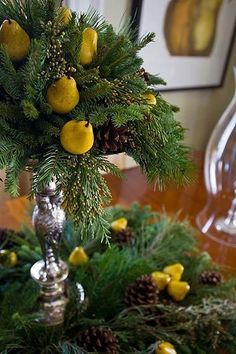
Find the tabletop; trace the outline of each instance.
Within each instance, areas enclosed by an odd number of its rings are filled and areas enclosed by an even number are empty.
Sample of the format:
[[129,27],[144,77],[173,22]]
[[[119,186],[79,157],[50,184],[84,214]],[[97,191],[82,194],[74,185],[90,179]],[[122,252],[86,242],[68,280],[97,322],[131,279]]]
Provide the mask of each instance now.
[[[124,179],[119,179],[111,175],[106,176],[107,181],[111,189],[113,198],[112,204],[119,204],[125,206],[130,206],[135,200],[142,205],[150,205],[154,210],[166,212],[172,216],[176,216],[180,219],[188,218],[192,225],[196,226],[195,222],[196,216],[206,203],[206,194],[203,176],[203,162],[202,155],[197,154],[195,158],[199,166],[199,175],[195,183],[187,187],[179,188],[171,185],[166,190],[162,191],[155,189],[153,185],[148,185],[144,177],[141,173],[139,168],[137,167],[124,171]],[[32,203],[25,197],[10,199],[4,202],[0,206],[0,227],[4,227],[19,230],[23,223],[30,225],[30,210],[32,210]],[[236,248],[231,248],[220,244],[210,239],[198,231],[199,244],[201,249],[208,252],[212,256],[213,260],[224,265],[236,268]]]

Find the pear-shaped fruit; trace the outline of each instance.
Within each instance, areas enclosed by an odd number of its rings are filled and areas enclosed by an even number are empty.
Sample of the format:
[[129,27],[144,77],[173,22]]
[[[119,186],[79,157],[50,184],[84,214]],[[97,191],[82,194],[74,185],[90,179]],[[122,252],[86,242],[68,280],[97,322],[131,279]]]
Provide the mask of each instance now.
[[157,347],[155,351],[156,354],[177,354],[177,353],[174,346],[170,343],[168,342],[164,342],[160,343]]
[[89,258],[85,251],[83,247],[76,247],[71,253],[68,260],[70,264],[74,266],[78,266],[86,264],[89,260]]
[[177,281],[181,279],[184,269],[183,265],[179,263],[177,263],[172,265],[166,266],[163,271],[163,272],[169,274],[171,276],[172,280],[177,280]]
[[1,44],[5,47],[6,51],[11,59],[11,60],[16,62],[19,61],[23,60],[28,54],[30,46],[30,39],[28,35],[25,31],[15,20],[7,19],[2,24],[0,28],[0,44]]
[[126,229],[127,227],[128,222],[126,218],[120,218],[112,222],[111,227],[114,232],[119,232]]
[[64,6],[62,6],[59,8],[59,12],[61,16],[63,24],[66,26],[70,21],[72,17],[72,14],[70,9]]
[[167,291],[170,296],[176,301],[180,301],[184,300],[184,299],[189,291],[190,291],[190,286],[187,282],[181,281],[176,281],[174,280],[170,282],[167,288]]
[[0,253],[0,264],[5,266],[8,267],[12,267],[16,266],[17,262],[18,262],[18,258],[16,253],[12,251],[6,250],[1,250]]
[[171,276],[163,272],[158,271],[151,273],[152,279],[157,286],[159,290],[164,290],[171,280]]
[[64,149],[68,152],[72,154],[83,154],[89,151],[92,147],[94,143],[94,135],[92,126],[89,122],[85,121],[81,121],[71,120],[64,125],[61,131],[60,138],[61,143]]
[[89,27],[90,28],[86,28],[83,33],[82,43],[80,53],[79,60],[82,65],[86,65],[90,64],[93,60],[97,53],[97,45],[98,37],[97,33],[94,29]]
[[155,95],[151,94],[144,94],[143,96],[149,105],[156,105],[157,101]]
[[72,77],[71,77],[64,76],[58,80],[51,85],[48,89],[47,94],[47,101],[52,108],[54,112],[61,114],[66,114],[72,111],[79,102],[79,97],[80,99],[79,93],[76,82]]

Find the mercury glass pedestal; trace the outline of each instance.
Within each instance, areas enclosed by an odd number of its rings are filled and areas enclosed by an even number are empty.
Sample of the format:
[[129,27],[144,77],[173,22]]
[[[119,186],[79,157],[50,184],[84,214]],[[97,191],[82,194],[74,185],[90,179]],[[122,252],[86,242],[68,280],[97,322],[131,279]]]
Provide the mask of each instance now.
[[[205,158],[204,172],[206,189],[208,194],[208,200],[206,205],[202,211],[197,216],[197,223],[202,232],[207,236],[222,244],[232,247],[236,247],[236,89],[234,96],[216,126],[212,134],[207,147]],[[236,84],[236,69],[234,69],[235,77]]]
[[65,281],[68,276],[68,265],[59,258],[59,252],[60,242],[63,232],[65,221],[65,214],[61,206],[61,197],[56,194],[56,186],[54,182],[51,182],[41,193],[36,196],[36,205],[33,214],[33,224],[35,228],[36,234],[41,246],[43,255],[43,259],[34,264],[31,269],[31,277],[40,285],[40,309],[38,321],[39,321],[46,325],[52,326],[61,324],[64,320],[64,314],[67,301],[65,293]]

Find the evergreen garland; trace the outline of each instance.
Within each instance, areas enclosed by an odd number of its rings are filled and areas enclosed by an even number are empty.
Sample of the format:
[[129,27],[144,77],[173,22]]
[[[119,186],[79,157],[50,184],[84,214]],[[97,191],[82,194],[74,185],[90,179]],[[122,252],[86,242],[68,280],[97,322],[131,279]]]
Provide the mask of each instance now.
[[[130,210],[117,207],[108,210],[106,221],[109,225],[118,218],[123,217],[127,218],[129,227],[133,230],[135,243],[132,247],[128,245],[122,249],[113,244],[109,247],[95,239],[87,243],[78,231],[74,229],[73,224],[68,222],[62,244],[62,257],[66,261],[76,246],[82,246],[89,257],[88,262],[82,265],[70,266],[69,292],[71,297],[67,307],[65,322],[62,326],[48,328],[34,322],[38,305],[38,289],[32,280],[28,280],[29,269],[35,261],[41,258],[40,248],[32,231],[26,229],[21,235],[8,232],[8,237],[11,241],[11,248],[18,256],[18,264],[14,267],[0,266],[0,354],[28,354],[63,353],[86,354],[82,344],[77,342],[78,335],[93,327],[100,332],[109,328],[117,339],[121,354],[133,353],[154,354],[157,343],[167,341],[174,345],[178,354],[205,353],[218,354],[221,347],[228,354],[235,353],[236,343],[236,314],[235,281],[230,279],[216,285],[204,284],[200,280],[202,272],[216,270],[208,254],[199,252],[196,244],[195,231],[185,222],[177,222],[165,216],[152,212],[149,207],[142,208],[135,203]],[[178,303],[171,301],[165,291],[160,293],[158,303],[127,308],[124,303],[124,297],[127,287],[139,277],[164,268],[165,266],[177,262],[184,264],[183,280],[190,284],[191,290],[184,300]],[[82,305],[78,303],[78,295],[75,285],[79,281],[85,289],[86,299]],[[80,338],[87,338],[81,334]]]
[[[158,77],[150,75],[147,83],[140,75],[142,60],[138,55],[139,51],[154,39],[154,33],[148,34],[139,40],[134,40],[134,33],[128,25],[118,33],[94,11],[78,15],[73,12],[68,23],[64,24],[60,0],[1,0],[0,5],[0,24],[7,18],[16,21],[30,37],[30,49],[27,57],[19,62],[13,63],[4,46],[0,46],[0,168],[7,168],[6,190],[14,196],[18,194],[18,183],[20,172],[26,169],[32,173],[32,194],[38,193],[55,176],[58,183],[58,189],[63,189],[66,209],[75,221],[81,220],[79,227],[82,231],[101,238],[108,237],[108,230],[103,210],[104,204],[109,202],[110,193],[100,172],[117,173],[117,169],[102,158],[103,152],[96,148],[96,144],[89,152],[83,155],[71,155],[63,149],[60,143],[60,132],[65,123],[72,119],[79,121],[88,120],[97,131],[110,120],[115,127],[127,127],[129,132],[129,140],[123,149],[138,162],[150,182],[158,182],[161,187],[171,180],[181,183],[191,180],[193,168],[188,159],[189,149],[182,144],[184,129],[174,119],[175,108],[168,103],[152,89],[153,85],[165,83]],[[47,101],[46,94],[50,85],[65,75],[72,76],[76,81],[80,95],[80,102],[70,113],[62,115],[55,113]],[[94,60],[88,65],[81,65],[79,59],[83,38],[83,31],[87,28],[92,28],[98,33],[98,50]],[[150,106],[143,95],[152,93],[156,98],[157,102],[155,106]]]

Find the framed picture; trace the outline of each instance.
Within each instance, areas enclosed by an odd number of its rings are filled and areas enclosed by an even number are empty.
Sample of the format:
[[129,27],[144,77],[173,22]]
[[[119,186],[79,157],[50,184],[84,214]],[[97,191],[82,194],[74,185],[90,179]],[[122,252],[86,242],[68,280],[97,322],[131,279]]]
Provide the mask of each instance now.
[[133,0],[132,13],[135,25],[138,25],[139,31],[139,37],[148,32],[156,32],[156,40],[140,52],[144,60],[144,65],[146,70],[158,74],[167,81],[167,85],[163,90],[172,90],[202,88],[217,87],[222,86],[234,38],[235,32],[236,8],[236,0]]

